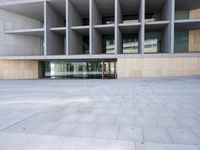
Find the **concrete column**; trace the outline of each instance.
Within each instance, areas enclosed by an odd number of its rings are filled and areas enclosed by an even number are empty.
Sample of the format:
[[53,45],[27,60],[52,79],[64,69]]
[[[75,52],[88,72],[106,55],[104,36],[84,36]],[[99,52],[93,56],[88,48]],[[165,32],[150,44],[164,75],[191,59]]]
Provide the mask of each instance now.
[[66,50],[65,54],[68,55],[69,55],[69,2],[70,1],[66,0],[66,40],[65,38],[66,42]]
[[93,32],[94,28],[93,15],[93,0],[89,0],[89,27],[90,25],[89,32],[89,44],[90,42],[89,50],[89,54],[92,55],[93,53],[93,46],[94,48],[93,43],[93,34],[94,30]]
[[46,57],[47,53],[47,2],[48,1],[44,0],[44,40],[43,44],[44,50],[44,54]]
[[173,7],[174,0],[167,0],[163,9],[163,18],[164,20],[168,20],[169,22],[169,23],[165,29],[164,28],[162,39],[163,42],[162,47],[164,53],[173,53],[174,49],[174,5]]
[[140,31],[139,36],[139,52],[140,54],[144,54],[144,48],[145,34],[145,0],[141,0],[140,9],[139,15],[139,19],[141,23]]
[[92,23],[91,25],[91,29],[90,33],[91,37],[90,42],[92,43],[90,43],[92,48],[91,53],[94,54],[99,54],[101,53],[102,45],[101,46],[102,39],[101,35],[94,27],[94,25],[98,25],[101,24],[102,18],[102,17],[99,10],[98,9],[94,0],[90,0],[91,10],[90,14],[91,18],[90,19]]
[[170,37],[171,41],[170,46],[170,52],[173,53],[174,53],[174,34],[175,30],[174,25],[175,27],[175,20],[174,22],[175,18],[175,0],[169,0],[171,4],[170,5],[170,9],[171,7],[170,12],[171,12],[170,15]]
[[122,18],[121,5],[119,0],[115,0],[115,52],[116,54],[120,54],[123,53],[122,46],[122,34],[119,27],[119,23],[123,22],[122,21]]

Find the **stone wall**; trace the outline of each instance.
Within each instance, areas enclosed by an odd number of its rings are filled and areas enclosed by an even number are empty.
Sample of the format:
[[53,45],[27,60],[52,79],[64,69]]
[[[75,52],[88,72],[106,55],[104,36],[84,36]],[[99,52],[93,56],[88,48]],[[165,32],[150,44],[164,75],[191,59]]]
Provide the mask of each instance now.
[[1,59],[0,64],[0,79],[39,79],[41,76],[41,66],[40,62],[36,61],[2,61]]
[[186,57],[178,58],[171,57],[173,58],[119,58],[117,62],[117,70],[118,78],[130,78],[149,77],[164,77],[183,76],[193,76],[200,75],[200,58],[198,57]]

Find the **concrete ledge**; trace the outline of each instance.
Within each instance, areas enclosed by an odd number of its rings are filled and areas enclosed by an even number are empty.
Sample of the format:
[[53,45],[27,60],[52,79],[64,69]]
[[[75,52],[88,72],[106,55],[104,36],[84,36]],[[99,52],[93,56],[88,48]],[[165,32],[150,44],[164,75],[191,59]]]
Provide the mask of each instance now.
[[170,54],[167,53],[163,54],[123,54],[111,55],[107,54],[91,55],[57,55],[45,56],[41,55],[35,56],[0,56],[0,60],[51,60],[60,60],[64,59],[69,60],[86,59],[110,59],[127,58],[169,58],[186,57],[200,57],[200,53],[184,53]]

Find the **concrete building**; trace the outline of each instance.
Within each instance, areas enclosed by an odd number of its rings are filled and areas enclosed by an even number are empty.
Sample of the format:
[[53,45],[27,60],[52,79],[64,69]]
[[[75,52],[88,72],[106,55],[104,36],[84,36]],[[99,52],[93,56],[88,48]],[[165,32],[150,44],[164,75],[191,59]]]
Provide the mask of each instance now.
[[50,78],[125,78],[148,77],[183,76],[189,76],[200,75],[200,0],[92,0],[1,0],[0,5],[0,79],[27,79]]

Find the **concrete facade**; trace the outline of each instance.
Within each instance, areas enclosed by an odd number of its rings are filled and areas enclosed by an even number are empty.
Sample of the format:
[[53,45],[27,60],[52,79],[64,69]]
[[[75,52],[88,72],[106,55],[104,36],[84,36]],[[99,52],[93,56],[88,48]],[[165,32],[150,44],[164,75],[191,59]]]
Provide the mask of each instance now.
[[[156,58],[154,62],[168,60],[167,64],[180,59],[175,52],[175,41],[174,37],[176,31],[187,30],[189,34],[188,47],[188,53],[181,54],[181,59],[188,60],[186,59],[196,60],[199,56],[200,47],[199,42],[200,30],[200,18],[199,14],[200,2],[193,0],[158,0],[101,0],[36,0],[4,0],[0,2],[0,60],[15,61],[32,60],[40,62],[47,60],[68,60],[81,61],[98,59],[99,60],[105,60],[114,59],[118,61],[117,73],[119,78],[151,76],[175,76],[190,75],[191,71],[186,69],[193,68],[193,65],[198,66],[198,63],[193,64],[184,62],[183,66],[187,66],[183,72],[176,71],[172,74],[170,69],[165,73],[143,73],[148,70],[139,67],[140,73],[135,72],[128,75],[126,73],[134,70],[129,63],[130,68],[123,66],[124,62],[136,62],[139,64],[148,58],[150,60]],[[145,39],[148,32],[161,32],[161,52],[153,55],[145,54]],[[138,33],[138,54],[123,54],[123,34]],[[106,54],[102,52],[102,35],[114,35],[114,50],[113,54]],[[161,16],[161,20],[147,21],[146,13],[160,12]],[[189,11],[189,19],[184,19],[176,20],[175,15],[177,11]],[[89,36],[89,53],[84,55],[82,42],[84,36]],[[136,15],[138,16],[138,21],[129,23],[123,21],[124,15]],[[110,17],[114,17],[114,23],[106,24],[102,24],[102,17]],[[89,21],[89,24],[84,26],[82,22],[86,17]],[[191,75],[200,75],[199,74],[199,68]],[[172,68],[181,67],[175,63]],[[162,54],[162,58],[157,59]],[[189,53],[193,53],[191,57]]]

